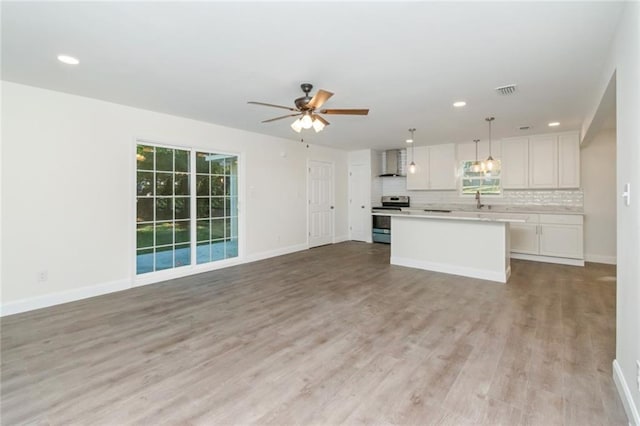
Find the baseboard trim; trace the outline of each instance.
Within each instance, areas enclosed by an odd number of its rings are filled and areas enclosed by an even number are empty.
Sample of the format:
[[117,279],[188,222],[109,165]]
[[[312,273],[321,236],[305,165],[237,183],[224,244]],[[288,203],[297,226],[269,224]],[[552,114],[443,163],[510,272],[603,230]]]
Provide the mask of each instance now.
[[616,265],[617,263],[617,258],[616,256],[612,256],[596,255],[585,254],[585,261],[587,262],[600,263],[605,264]]
[[35,298],[22,299],[3,304],[0,308],[0,316],[6,316],[34,310],[85,299],[128,289],[132,287],[131,281],[127,279],[123,279],[95,285],[34,297]]
[[510,252],[511,259],[525,260],[566,265],[575,266],[584,266],[584,260],[578,259],[565,258],[557,257],[534,255]]
[[630,425],[640,426],[640,416],[637,408],[634,402],[629,388],[619,364],[616,359],[613,362],[613,379],[627,415]]
[[300,251],[307,250],[309,247],[307,243],[302,243],[304,244],[299,244],[276,249],[257,253],[250,255],[246,256],[243,263],[247,263],[266,259]]
[[471,268],[457,266],[453,265],[409,259],[400,257],[391,257],[390,263],[394,265],[409,267],[450,274],[493,281],[502,284],[506,283],[510,270],[502,272],[497,272]]

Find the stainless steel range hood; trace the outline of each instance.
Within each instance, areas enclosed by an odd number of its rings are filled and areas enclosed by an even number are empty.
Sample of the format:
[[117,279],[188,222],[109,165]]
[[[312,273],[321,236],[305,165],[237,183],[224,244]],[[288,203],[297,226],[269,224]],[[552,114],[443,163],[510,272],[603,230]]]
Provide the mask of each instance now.
[[382,173],[378,176],[383,177],[389,177],[406,176],[406,149],[394,149],[382,152]]

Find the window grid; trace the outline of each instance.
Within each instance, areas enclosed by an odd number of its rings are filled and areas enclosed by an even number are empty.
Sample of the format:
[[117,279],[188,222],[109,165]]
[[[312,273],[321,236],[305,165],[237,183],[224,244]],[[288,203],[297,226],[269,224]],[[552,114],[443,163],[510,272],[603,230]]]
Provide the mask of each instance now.
[[237,175],[237,156],[199,152],[186,149],[171,148],[152,145],[137,144],[136,191],[136,253],[138,274],[225,259],[238,256]]

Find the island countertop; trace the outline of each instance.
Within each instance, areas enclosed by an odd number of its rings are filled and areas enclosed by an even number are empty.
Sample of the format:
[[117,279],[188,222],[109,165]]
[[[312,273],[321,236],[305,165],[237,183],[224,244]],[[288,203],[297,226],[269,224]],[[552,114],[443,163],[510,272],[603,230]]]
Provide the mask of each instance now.
[[467,221],[502,222],[509,222],[522,223],[526,222],[528,216],[525,214],[503,213],[470,212],[466,211],[438,212],[430,212],[413,210],[411,211],[373,212],[373,216],[384,216],[422,219],[452,220]]

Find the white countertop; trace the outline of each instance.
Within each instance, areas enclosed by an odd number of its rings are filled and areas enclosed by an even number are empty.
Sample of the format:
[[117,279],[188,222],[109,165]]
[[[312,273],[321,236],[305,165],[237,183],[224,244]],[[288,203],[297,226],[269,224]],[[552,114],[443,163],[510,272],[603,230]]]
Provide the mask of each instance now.
[[522,214],[506,213],[493,212],[489,213],[485,212],[455,211],[448,213],[430,212],[426,212],[422,210],[413,210],[381,212],[374,212],[373,215],[378,216],[384,216],[408,218],[421,218],[428,219],[451,220],[476,221],[493,222],[516,222],[523,223],[527,221],[527,216]]
[[491,207],[485,206],[479,211],[474,204],[425,204],[423,205],[417,205],[407,208],[403,208],[403,211],[422,211],[425,209],[432,209],[451,210],[455,212],[471,212],[494,213],[550,214],[585,215],[581,209],[575,207],[561,206],[550,206],[534,205],[528,206],[522,205],[488,204]]

